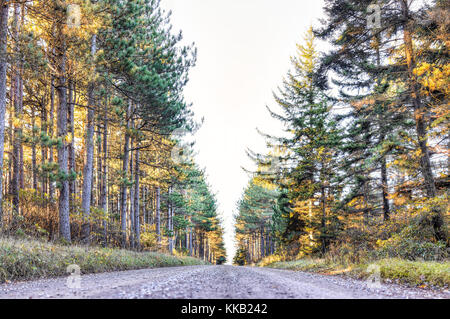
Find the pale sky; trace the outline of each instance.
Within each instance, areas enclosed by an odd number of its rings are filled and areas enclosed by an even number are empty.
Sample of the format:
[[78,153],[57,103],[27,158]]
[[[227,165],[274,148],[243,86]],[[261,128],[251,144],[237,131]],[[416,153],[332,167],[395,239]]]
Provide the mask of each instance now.
[[193,109],[197,119],[205,118],[205,123],[195,136],[198,165],[206,169],[208,181],[217,196],[220,214],[223,218],[226,232],[225,237],[229,262],[234,254],[233,215],[236,211],[236,204],[248,182],[250,177],[241,168],[254,169],[254,164],[246,155],[245,148],[264,153],[266,150],[264,138],[257,133],[256,128],[271,134],[282,131],[281,123],[270,117],[265,105],[275,109],[272,93],[281,83],[290,66],[290,57],[296,54],[296,43],[300,43],[309,25],[317,26],[322,13],[323,1],[319,0],[189,0],[162,0],[162,8],[173,10],[172,23],[175,31],[182,30],[187,43],[195,42],[198,52],[197,66],[190,71],[190,81],[185,90],[186,101],[193,103]]

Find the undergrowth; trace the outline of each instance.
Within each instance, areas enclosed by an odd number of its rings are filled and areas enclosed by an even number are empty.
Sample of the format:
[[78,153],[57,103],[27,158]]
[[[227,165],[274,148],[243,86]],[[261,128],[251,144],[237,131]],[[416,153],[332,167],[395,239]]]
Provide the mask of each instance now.
[[95,247],[71,246],[67,246],[59,245],[42,241],[23,239],[5,238],[0,238],[0,283],[22,280],[29,280],[68,275],[67,271],[67,267],[74,264],[79,266],[82,274],[139,269],[157,267],[181,266],[207,264],[204,261],[190,257],[172,256],[154,252],[135,252],[127,250]]

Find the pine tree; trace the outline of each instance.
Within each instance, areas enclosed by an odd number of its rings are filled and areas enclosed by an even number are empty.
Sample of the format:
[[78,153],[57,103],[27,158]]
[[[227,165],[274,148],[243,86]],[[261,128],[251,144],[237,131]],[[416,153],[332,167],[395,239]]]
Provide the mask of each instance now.
[[[327,228],[331,203],[336,190],[333,181],[335,174],[333,166],[336,155],[336,149],[340,142],[338,128],[330,113],[332,103],[327,97],[322,89],[316,85],[316,74],[318,67],[318,56],[314,44],[314,36],[311,27],[305,37],[305,45],[298,45],[298,57],[292,58],[294,70],[289,73],[279,94],[274,97],[283,110],[283,116],[272,112],[272,116],[282,121],[285,126],[288,137],[274,138],[278,146],[289,150],[286,155],[280,157],[281,162],[286,164],[287,170],[283,172],[283,177],[278,180],[281,191],[286,189],[292,210],[286,229],[299,235],[292,237],[292,241],[302,241],[302,235],[306,234],[306,225],[311,223],[308,216],[301,207],[310,202],[307,206],[314,204],[312,215],[320,216],[318,226],[309,226],[319,230],[320,245],[324,253],[332,235],[328,233]],[[316,201],[320,201],[320,205],[315,205]]]
[[[85,243],[89,243],[90,239],[90,221],[89,221],[91,206],[91,199],[92,185],[93,171],[94,149],[94,133],[95,101],[94,97],[95,83],[93,80],[88,85],[88,103],[86,135],[85,143],[86,147],[86,159],[84,167],[83,176],[82,208],[85,220],[82,231]],[[91,40],[91,55],[94,59],[96,52],[96,36],[94,33]]]
[[[235,218],[236,226],[236,240],[240,245],[241,248],[245,249],[245,243],[249,243],[255,240],[259,249],[256,249],[249,257],[248,263],[254,260],[263,258],[272,253],[273,225],[273,217],[278,195],[278,191],[274,188],[268,188],[263,184],[258,183],[257,178],[253,178],[250,182],[243,194],[241,199],[238,204],[238,214]],[[254,238],[252,234],[258,234]]]
[[[336,82],[342,87],[357,89],[372,89],[377,100],[387,87],[383,90],[383,81],[393,88],[389,92],[387,104],[379,101],[368,103],[359,98],[361,104],[371,104],[375,106],[372,118],[378,120],[378,140],[374,147],[380,155],[377,161],[381,163],[381,173],[385,176],[385,155],[397,148],[396,144],[403,133],[401,129],[408,130],[408,119],[412,119],[415,126],[414,138],[417,143],[420,167],[425,193],[428,198],[433,198],[437,195],[434,175],[432,170],[428,140],[429,111],[425,101],[426,99],[420,89],[415,71],[419,50],[412,44],[417,38],[430,9],[426,4],[422,4],[413,9],[407,0],[389,1],[379,1],[381,25],[372,31],[367,24],[367,8],[373,1],[358,1],[328,0],[325,8],[328,18],[323,29],[316,31],[320,37],[329,41],[336,46],[335,50],[325,56],[321,69],[323,85],[327,69],[336,72],[343,80]],[[435,209],[430,214],[435,234],[436,240],[445,240],[442,213]],[[392,129],[392,123],[398,128],[399,135],[386,139],[386,133]],[[383,203],[385,217],[389,215],[386,198],[386,185],[383,185]],[[367,127],[362,130],[370,143],[372,131]],[[358,183],[366,184],[368,177],[367,170]],[[385,109],[388,103],[390,110]]]

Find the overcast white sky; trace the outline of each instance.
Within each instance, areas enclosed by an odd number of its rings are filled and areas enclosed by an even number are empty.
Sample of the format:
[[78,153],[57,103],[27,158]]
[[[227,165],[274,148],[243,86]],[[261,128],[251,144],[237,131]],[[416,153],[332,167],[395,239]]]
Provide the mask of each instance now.
[[274,106],[272,93],[281,83],[283,77],[290,67],[290,57],[296,53],[296,44],[302,41],[303,35],[310,24],[317,25],[322,14],[323,0],[317,0],[189,0],[162,0],[162,7],[173,11],[172,21],[175,31],[182,30],[186,41],[195,43],[198,50],[198,64],[190,73],[190,81],[185,91],[186,100],[193,103],[193,109],[198,119],[205,117],[205,123],[195,137],[197,144],[197,162],[206,169],[208,180],[217,196],[220,213],[225,221],[227,251],[231,259],[234,253],[233,215],[236,210],[236,204],[250,177],[240,168],[254,169],[254,165],[245,152],[246,148],[261,152],[266,151],[264,139],[257,133],[256,128],[272,134],[281,131],[281,124],[270,116],[265,106]]

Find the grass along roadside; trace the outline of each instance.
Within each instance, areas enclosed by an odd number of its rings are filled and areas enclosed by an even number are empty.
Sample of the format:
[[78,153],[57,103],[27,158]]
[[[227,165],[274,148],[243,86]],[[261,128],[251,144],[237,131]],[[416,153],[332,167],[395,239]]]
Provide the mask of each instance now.
[[379,274],[382,282],[388,283],[393,282],[424,288],[439,288],[448,289],[450,286],[450,261],[441,262],[427,261],[411,261],[395,258],[391,258],[383,259],[369,263],[346,265],[342,265],[323,259],[312,259],[306,258],[293,261],[276,261],[276,258],[267,258],[258,264],[258,266],[299,271],[312,272],[328,275],[342,275],[360,279],[367,279],[375,271],[379,270]]
[[179,257],[167,255],[161,253],[145,252],[140,253],[127,250],[95,247],[68,246],[64,246],[33,240],[19,240],[11,238],[0,238],[0,283],[4,283],[14,281],[30,280],[68,275],[67,268],[70,265],[75,264],[79,266],[82,274],[129,270],[158,267],[182,266],[207,264],[206,262],[192,257]]

